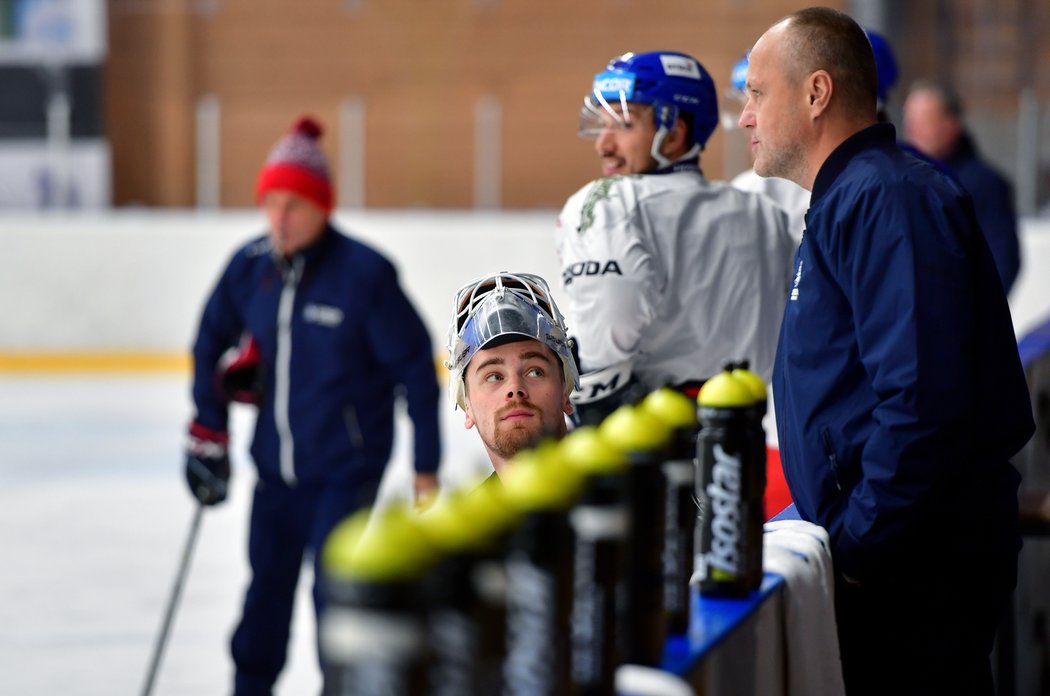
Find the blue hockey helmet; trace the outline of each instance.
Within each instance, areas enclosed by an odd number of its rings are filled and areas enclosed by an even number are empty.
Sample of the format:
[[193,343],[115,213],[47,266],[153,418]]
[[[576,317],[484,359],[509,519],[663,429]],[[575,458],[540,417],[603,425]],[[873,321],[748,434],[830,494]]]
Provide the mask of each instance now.
[[736,62],[732,68],[730,78],[730,85],[731,89],[741,93],[745,92],[747,73],[749,65],[749,52],[748,50],[740,60]]
[[654,158],[664,167],[671,163],[658,153],[662,140],[681,116],[688,114],[694,145],[683,159],[695,156],[705,145],[718,123],[718,104],[713,80],[703,66],[694,58],[686,54],[668,51],[628,53],[610,60],[604,71],[594,75],[591,94],[585,97],[580,117],[579,135],[592,138],[608,127],[609,117],[617,124],[625,127],[629,122],[628,102],[652,106],[657,133],[652,148]]
[[729,86],[723,94],[723,105],[720,115],[722,125],[725,130],[732,131],[739,127],[738,122],[743,108],[747,101],[746,88],[747,73],[749,65],[749,50],[733,65],[730,75]]
[[880,106],[886,103],[890,89],[896,84],[899,75],[898,66],[888,41],[879,33],[870,29],[864,29],[873,50],[877,72],[877,98]]

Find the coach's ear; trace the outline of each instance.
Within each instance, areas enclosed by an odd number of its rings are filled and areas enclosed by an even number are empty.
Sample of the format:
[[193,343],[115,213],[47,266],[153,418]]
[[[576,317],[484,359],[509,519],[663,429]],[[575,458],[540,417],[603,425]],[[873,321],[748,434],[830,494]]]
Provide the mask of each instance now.
[[805,84],[811,120],[815,120],[828,109],[834,90],[834,83],[829,73],[825,70],[817,70],[806,77]]

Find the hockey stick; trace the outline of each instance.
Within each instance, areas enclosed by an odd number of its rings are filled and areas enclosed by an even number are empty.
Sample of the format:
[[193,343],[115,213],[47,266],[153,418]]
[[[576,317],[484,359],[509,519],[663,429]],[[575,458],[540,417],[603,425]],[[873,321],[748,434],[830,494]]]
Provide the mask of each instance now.
[[203,504],[197,504],[192,520],[189,534],[186,540],[175,581],[166,610],[159,634],[155,643],[151,660],[142,692],[142,696],[149,696],[152,691],[159,665],[168,637],[174,615],[188,571],[193,550],[199,530],[204,508]]

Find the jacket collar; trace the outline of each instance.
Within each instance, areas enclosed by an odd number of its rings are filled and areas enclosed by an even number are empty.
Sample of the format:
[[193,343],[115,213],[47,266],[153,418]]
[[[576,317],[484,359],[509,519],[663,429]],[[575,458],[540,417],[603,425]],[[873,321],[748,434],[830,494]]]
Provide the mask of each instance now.
[[275,248],[271,246],[271,255],[278,268],[285,269],[295,265],[306,267],[313,265],[320,258],[324,255],[324,251],[329,245],[332,239],[337,233],[328,221],[326,222],[324,230],[314,242],[300,250],[290,257],[286,257],[277,252]]
[[851,136],[838,145],[822,164],[815,178],[811,198],[811,208],[817,203],[824,193],[828,190],[857,154],[869,149],[886,149],[895,147],[896,133],[894,126],[888,123],[878,123],[861,130]]

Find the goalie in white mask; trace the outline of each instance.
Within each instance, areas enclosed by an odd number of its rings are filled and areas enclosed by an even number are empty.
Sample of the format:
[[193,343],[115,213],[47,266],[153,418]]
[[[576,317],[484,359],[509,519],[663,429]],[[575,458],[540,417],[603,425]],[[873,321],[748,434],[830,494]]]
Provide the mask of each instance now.
[[547,283],[540,277],[532,274],[499,272],[471,281],[457,292],[453,316],[449,327],[447,348],[450,392],[454,402],[465,412],[465,428],[476,427],[497,475],[509,459],[522,450],[533,446],[546,437],[559,438],[566,433],[565,415],[573,410],[568,396],[578,385],[578,372],[567,337],[564,320],[552,298]]
[[559,215],[556,237],[566,315],[578,342],[582,390],[572,399],[583,423],[597,422],[616,406],[664,385],[692,388],[720,370],[727,360],[747,359],[753,369],[768,380],[792,270],[794,246],[783,212],[768,200],[704,178],[698,156],[718,123],[717,95],[709,74],[693,57],[672,51],[621,55],[596,76],[581,112],[579,134],[594,139],[603,177],[588,184],[570,198]]

